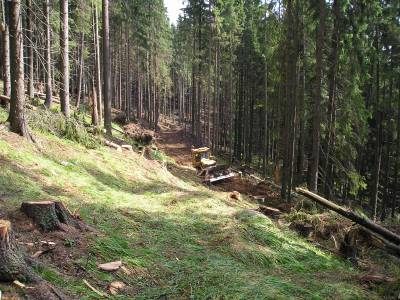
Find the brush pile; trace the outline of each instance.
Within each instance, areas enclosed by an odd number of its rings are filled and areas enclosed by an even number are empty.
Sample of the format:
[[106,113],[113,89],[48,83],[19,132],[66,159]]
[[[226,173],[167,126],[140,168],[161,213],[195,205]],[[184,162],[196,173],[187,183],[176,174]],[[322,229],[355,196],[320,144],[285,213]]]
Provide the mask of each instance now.
[[124,126],[123,128],[125,132],[126,135],[142,144],[147,145],[148,145],[153,141],[154,137],[154,131],[149,130],[145,128],[139,124],[135,123],[128,123],[130,124]]

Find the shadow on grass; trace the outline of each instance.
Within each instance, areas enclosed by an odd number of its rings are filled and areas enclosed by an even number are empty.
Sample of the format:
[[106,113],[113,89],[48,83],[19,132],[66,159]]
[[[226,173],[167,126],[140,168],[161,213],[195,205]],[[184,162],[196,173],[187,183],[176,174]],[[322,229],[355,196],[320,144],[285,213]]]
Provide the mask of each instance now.
[[[361,291],[348,289],[345,282],[346,270],[345,264],[330,256],[319,251],[293,235],[276,228],[268,218],[259,215],[242,212],[233,220],[228,216],[220,216],[204,213],[177,213],[151,212],[133,209],[126,211],[116,210],[110,205],[94,204],[84,208],[86,214],[98,214],[99,227],[106,233],[106,237],[97,239],[94,246],[104,259],[111,261],[121,259],[133,269],[138,267],[145,268],[148,276],[144,279],[126,278],[133,285],[147,285],[136,296],[146,299],[154,299],[163,295],[173,298],[194,298],[204,299],[209,297],[213,299],[228,298],[258,299],[261,294],[263,299],[273,299],[298,296],[303,297],[325,297],[329,295],[329,291],[336,283],[343,283],[342,289],[355,294]],[[328,283],[316,274],[325,272],[334,275],[339,270],[343,273]],[[104,218],[104,211],[108,212],[110,217]],[[306,288],[303,283],[304,278],[308,280]],[[288,276],[293,280],[287,281]]]
[[[343,278],[339,276],[326,283],[315,275],[319,272],[346,273],[344,264],[308,245],[300,239],[278,229],[267,217],[240,211],[235,215],[183,210],[147,211],[139,207],[117,208],[112,203],[98,199],[96,203],[73,191],[65,193],[62,186],[46,184],[36,170],[26,169],[1,155],[1,163],[5,165],[1,172],[0,189],[15,194],[14,200],[18,201],[68,197],[68,203],[74,206],[82,206],[80,212],[83,219],[89,223],[96,219],[96,226],[104,235],[95,238],[91,250],[90,262],[86,268],[89,275],[106,286],[115,276],[106,276],[97,270],[97,263],[117,260],[121,259],[128,268],[134,271],[140,268],[143,276],[135,276],[118,274],[118,278],[135,288],[125,296],[146,299],[152,299],[164,296],[170,298],[192,298],[205,299],[236,298],[249,299],[266,298],[272,299],[292,297],[328,297],[338,282],[342,285],[343,293],[354,295],[362,292],[353,285],[347,285]],[[80,167],[100,185],[134,194],[144,194],[155,190],[163,192],[177,191],[183,192],[182,201],[189,195],[197,198],[208,197],[207,193],[194,193],[163,182],[154,182],[150,184],[134,183],[127,179],[104,171],[94,164],[81,164]],[[304,279],[309,281],[304,285]]]

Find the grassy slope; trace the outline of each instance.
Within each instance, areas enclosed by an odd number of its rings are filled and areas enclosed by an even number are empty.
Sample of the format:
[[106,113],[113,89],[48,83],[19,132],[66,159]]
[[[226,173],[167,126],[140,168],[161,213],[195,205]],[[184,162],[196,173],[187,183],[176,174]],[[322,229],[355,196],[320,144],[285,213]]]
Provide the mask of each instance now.
[[[226,194],[213,192],[200,185],[184,170],[172,173],[182,174],[181,178],[175,176],[156,162],[148,161],[136,154],[119,153],[107,148],[88,150],[78,144],[35,132],[43,147],[41,151],[4,130],[0,130],[0,196],[8,200],[0,203],[8,208],[17,208],[22,201],[52,199],[64,201],[72,210],[78,208],[83,219],[103,233],[100,237],[92,238],[88,253],[77,259],[76,264],[85,264],[90,277],[97,282],[110,282],[117,279],[122,280],[130,286],[129,295],[120,295],[118,299],[154,299],[164,295],[171,299],[286,299],[290,298],[317,299],[352,299],[361,298],[374,299],[376,295],[370,294],[354,283],[351,277],[357,274],[350,265],[314,247],[285,228],[279,228],[270,219],[251,212],[252,204],[244,201],[233,203],[227,200]],[[62,271],[50,267],[40,271],[46,279],[82,299],[93,299],[97,296],[84,286],[81,278],[64,276]],[[95,264],[119,259],[134,273],[129,276],[121,274],[116,278],[112,275],[99,272]],[[62,166],[61,161],[71,162],[71,166]]]

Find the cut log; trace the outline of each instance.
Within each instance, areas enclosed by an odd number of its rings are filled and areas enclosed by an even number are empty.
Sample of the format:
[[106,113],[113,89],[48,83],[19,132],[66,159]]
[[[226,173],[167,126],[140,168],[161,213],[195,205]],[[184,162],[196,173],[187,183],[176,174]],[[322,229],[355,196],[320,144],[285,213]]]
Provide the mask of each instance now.
[[[35,92],[34,94],[36,98],[37,97],[44,100],[46,99],[46,94],[44,93],[39,92]],[[60,98],[58,97],[52,96],[52,102],[60,104]]]
[[124,149],[122,150],[133,151],[133,147],[131,145],[123,144],[125,145],[121,145],[121,148]]
[[26,263],[22,254],[19,249],[12,230],[10,222],[5,220],[0,220],[0,281],[11,282],[18,280],[22,282],[38,282],[40,279]]
[[278,209],[271,207],[263,205],[261,205],[257,210],[263,214],[270,217],[276,217],[278,216],[283,213]]
[[105,145],[109,147],[113,148],[120,152],[122,152],[122,150],[121,146],[117,144],[107,140],[105,140]]
[[40,202],[25,202],[21,204],[21,209],[26,215],[32,219],[34,223],[38,225],[42,230],[46,231],[65,230],[65,225],[73,226],[81,230],[81,227],[79,223],[65,206],[62,202],[44,201]]
[[396,245],[400,245],[400,236],[381,226],[373,222],[367,218],[359,215],[349,209],[344,208],[320,196],[305,189],[301,188],[296,188],[296,192],[303,195],[312,200],[328,208],[349,219],[361,225],[375,233],[378,234],[390,242]]

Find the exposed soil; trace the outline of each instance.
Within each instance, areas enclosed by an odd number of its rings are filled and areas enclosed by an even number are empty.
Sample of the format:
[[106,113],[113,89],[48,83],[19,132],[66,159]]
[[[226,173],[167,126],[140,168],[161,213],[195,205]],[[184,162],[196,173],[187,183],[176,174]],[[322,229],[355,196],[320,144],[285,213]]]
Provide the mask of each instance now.
[[[184,128],[170,121],[166,120],[159,124],[159,131],[157,137],[157,147],[176,161],[180,165],[187,167],[191,167],[191,149],[193,144],[189,133],[185,133]],[[248,178],[235,177],[221,182],[212,187],[215,189],[227,192],[238,192],[241,194],[246,195],[260,203],[276,207],[285,211],[289,209],[282,204],[279,198],[279,193],[270,184],[263,182],[258,183]]]
[[[91,231],[82,231],[70,226],[63,227],[63,231],[58,230],[46,233],[33,224],[32,220],[18,209],[16,210],[4,211],[2,216],[11,222],[17,241],[19,247],[33,262],[39,266],[49,266],[55,269],[64,276],[80,276],[85,274],[85,266],[73,263],[80,258],[89,258],[88,247],[92,237],[99,234],[92,229]],[[43,294],[42,282],[38,284],[28,284],[27,287],[19,290],[23,296],[29,299],[47,299]],[[18,295],[13,293],[5,293],[5,299],[20,299]]]
[[189,133],[185,133],[185,129],[180,126],[169,121],[163,121],[159,126],[159,131],[157,135],[157,147],[161,150],[166,154],[173,159],[180,165],[187,166],[191,166],[191,154],[192,140],[189,135]]

